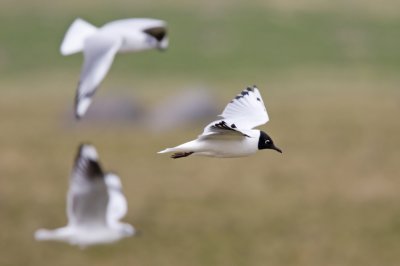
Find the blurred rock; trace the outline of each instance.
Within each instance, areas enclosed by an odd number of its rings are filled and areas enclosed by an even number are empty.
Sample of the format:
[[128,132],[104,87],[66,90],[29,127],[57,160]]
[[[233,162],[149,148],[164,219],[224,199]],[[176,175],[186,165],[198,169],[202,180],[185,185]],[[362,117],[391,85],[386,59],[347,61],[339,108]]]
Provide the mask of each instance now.
[[171,130],[177,130],[181,127],[202,123],[205,121],[210,121],[216,117],[219,114],[216,101],[214,95],[211,94],[209,90],[203,89],[188,89],[183,91],[182,91],[159,103],[149,114],[148,123],[150,129],[154,132],[163,132]]
[[[93,101],[86,114],[82,119],[82,122],[86,123],[101,124],[139,124],[143,122],[145,115],[145,109],[144,105],[139,100],[134,97],[130,96],[128,97],[124,95],[117,95],[114,93],[107,95],[95,95]],[[71,109],[68,113],[69,120],[76,120]]]

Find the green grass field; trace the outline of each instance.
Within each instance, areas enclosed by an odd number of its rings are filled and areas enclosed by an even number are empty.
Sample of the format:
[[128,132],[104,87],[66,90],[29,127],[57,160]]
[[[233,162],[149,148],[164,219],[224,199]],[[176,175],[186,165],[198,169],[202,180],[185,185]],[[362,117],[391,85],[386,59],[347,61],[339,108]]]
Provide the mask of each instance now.
[[[354,1],[340,4],[303,0],[293,5],[287,1],[248,4],[206,1],[182,4],[174,0],[156,3],[129,3],[121,0],[114,3],[70,1],[59,5],[46,0],[36,0],[22,5],[6,0],[0,10],[0,204],[0,265],[161,265],[166,266],[193,265],[372,266],[376,265],[397,266],[400,261],[400,124],[397,116],[400,112],[400,34],[399,4],[386,0],[380,5],[373,2]],[[64,119],[66,111],[71,109],[81,64],[82,56],[63,57],[57,52],[65,30],[77,15],[99,25],[117,18],[150,16],[167,20],[170,28],[170,49],[165,53],[151,52],[118,56],[95,98],[110,94],[139,96],[150,105],[185,87],[201,84],[216,89],[221,111],[227,102],[246,85],[258,84],[272,121],[260,128],[269,133],[284,153],[262,151],[251,157],[232,159],[191,157],[179,160],[156,154],[158,150],[178,144],[197,136],[203,129],[203,124],[160,135],[152,134],[138,126],[95,125],[85,122],[69,123]],[[33,233],[38,227],[53,228],[66,224],[65,201],[69,174],[78,143],[88,142],[95,144],[106,169],[116,170],[122,179],[129,206],[126,220],[142,232],[140,236],[126,239],[114,245],[93,247],[83,250],[63,244],[34,242]]]

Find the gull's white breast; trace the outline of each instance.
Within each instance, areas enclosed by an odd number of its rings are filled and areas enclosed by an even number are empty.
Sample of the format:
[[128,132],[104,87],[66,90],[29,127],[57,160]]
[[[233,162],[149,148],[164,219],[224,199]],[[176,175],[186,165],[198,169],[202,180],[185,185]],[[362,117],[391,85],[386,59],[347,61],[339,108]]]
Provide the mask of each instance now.
[[250,155],[256,152],[258,148],[258,138],[252,137],[245,137],[240,140],[236,139],[231,139],[227,138],[223,139],[217,139],[197,140],[199,147],[197,154],[200,155],[218,157],[240,157]]

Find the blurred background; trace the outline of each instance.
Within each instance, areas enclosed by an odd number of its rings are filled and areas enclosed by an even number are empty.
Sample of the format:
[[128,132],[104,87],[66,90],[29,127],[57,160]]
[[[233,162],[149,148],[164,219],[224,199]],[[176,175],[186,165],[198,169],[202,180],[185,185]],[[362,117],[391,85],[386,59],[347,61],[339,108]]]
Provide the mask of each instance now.
[[[400,125],[398,116],[400,112],[400,2],[392,0],[372,1],[285,0],[255,1],[97,1],[1,0],[0,8],[0,265],[308,265],[363,265],[399,265],[400,259]],[[59,243],[33,241],[33,232],[39,228],[56,228],[66,224],[65,206],[68,178],[77,147],[83,141],[96,145],[105,169],[118,171],[130,206],[126,220],[143,233],[112,245],[94,247],[84,250]],[[117,56],[111,69],[95,96],[87,117],[78,122],[73,120],[73,100],[82,62],[82,54],[64,57],[59,54],[59,46],[68,27],[78,16],[98,26],[115,19],[135,17],[149,17],[167,20],[171,47],[164,53],[155,51]],[[283,154],[265,150],[247,158],[223,159],[192,157],[176,160],[155,152],[194,139],[242,88],[254,84],[259,87],[270,116],[270,123],[259,128],[269,133]]]

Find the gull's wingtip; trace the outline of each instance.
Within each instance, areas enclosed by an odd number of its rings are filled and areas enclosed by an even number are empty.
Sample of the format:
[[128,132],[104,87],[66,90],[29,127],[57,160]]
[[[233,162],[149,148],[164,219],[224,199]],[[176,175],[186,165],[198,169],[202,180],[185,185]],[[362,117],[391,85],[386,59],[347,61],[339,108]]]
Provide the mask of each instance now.
[[98,154],[96,149],[94,145],[87,143],[83,143],[85,144],[81,144],[80,149],[80,155],[86,158],[93,160],[98,160]]
[[79,99],[77,100],[75,108],[75,117],[77,120],[81,120],[83,116],[84,116],[88,109],[90,105],[92,100],[88,97],[83,97],[85,98]]
[[83,116],[84,115],[82,115],[77,112],[75,112],[75,119],[79,121],[80,121]]

